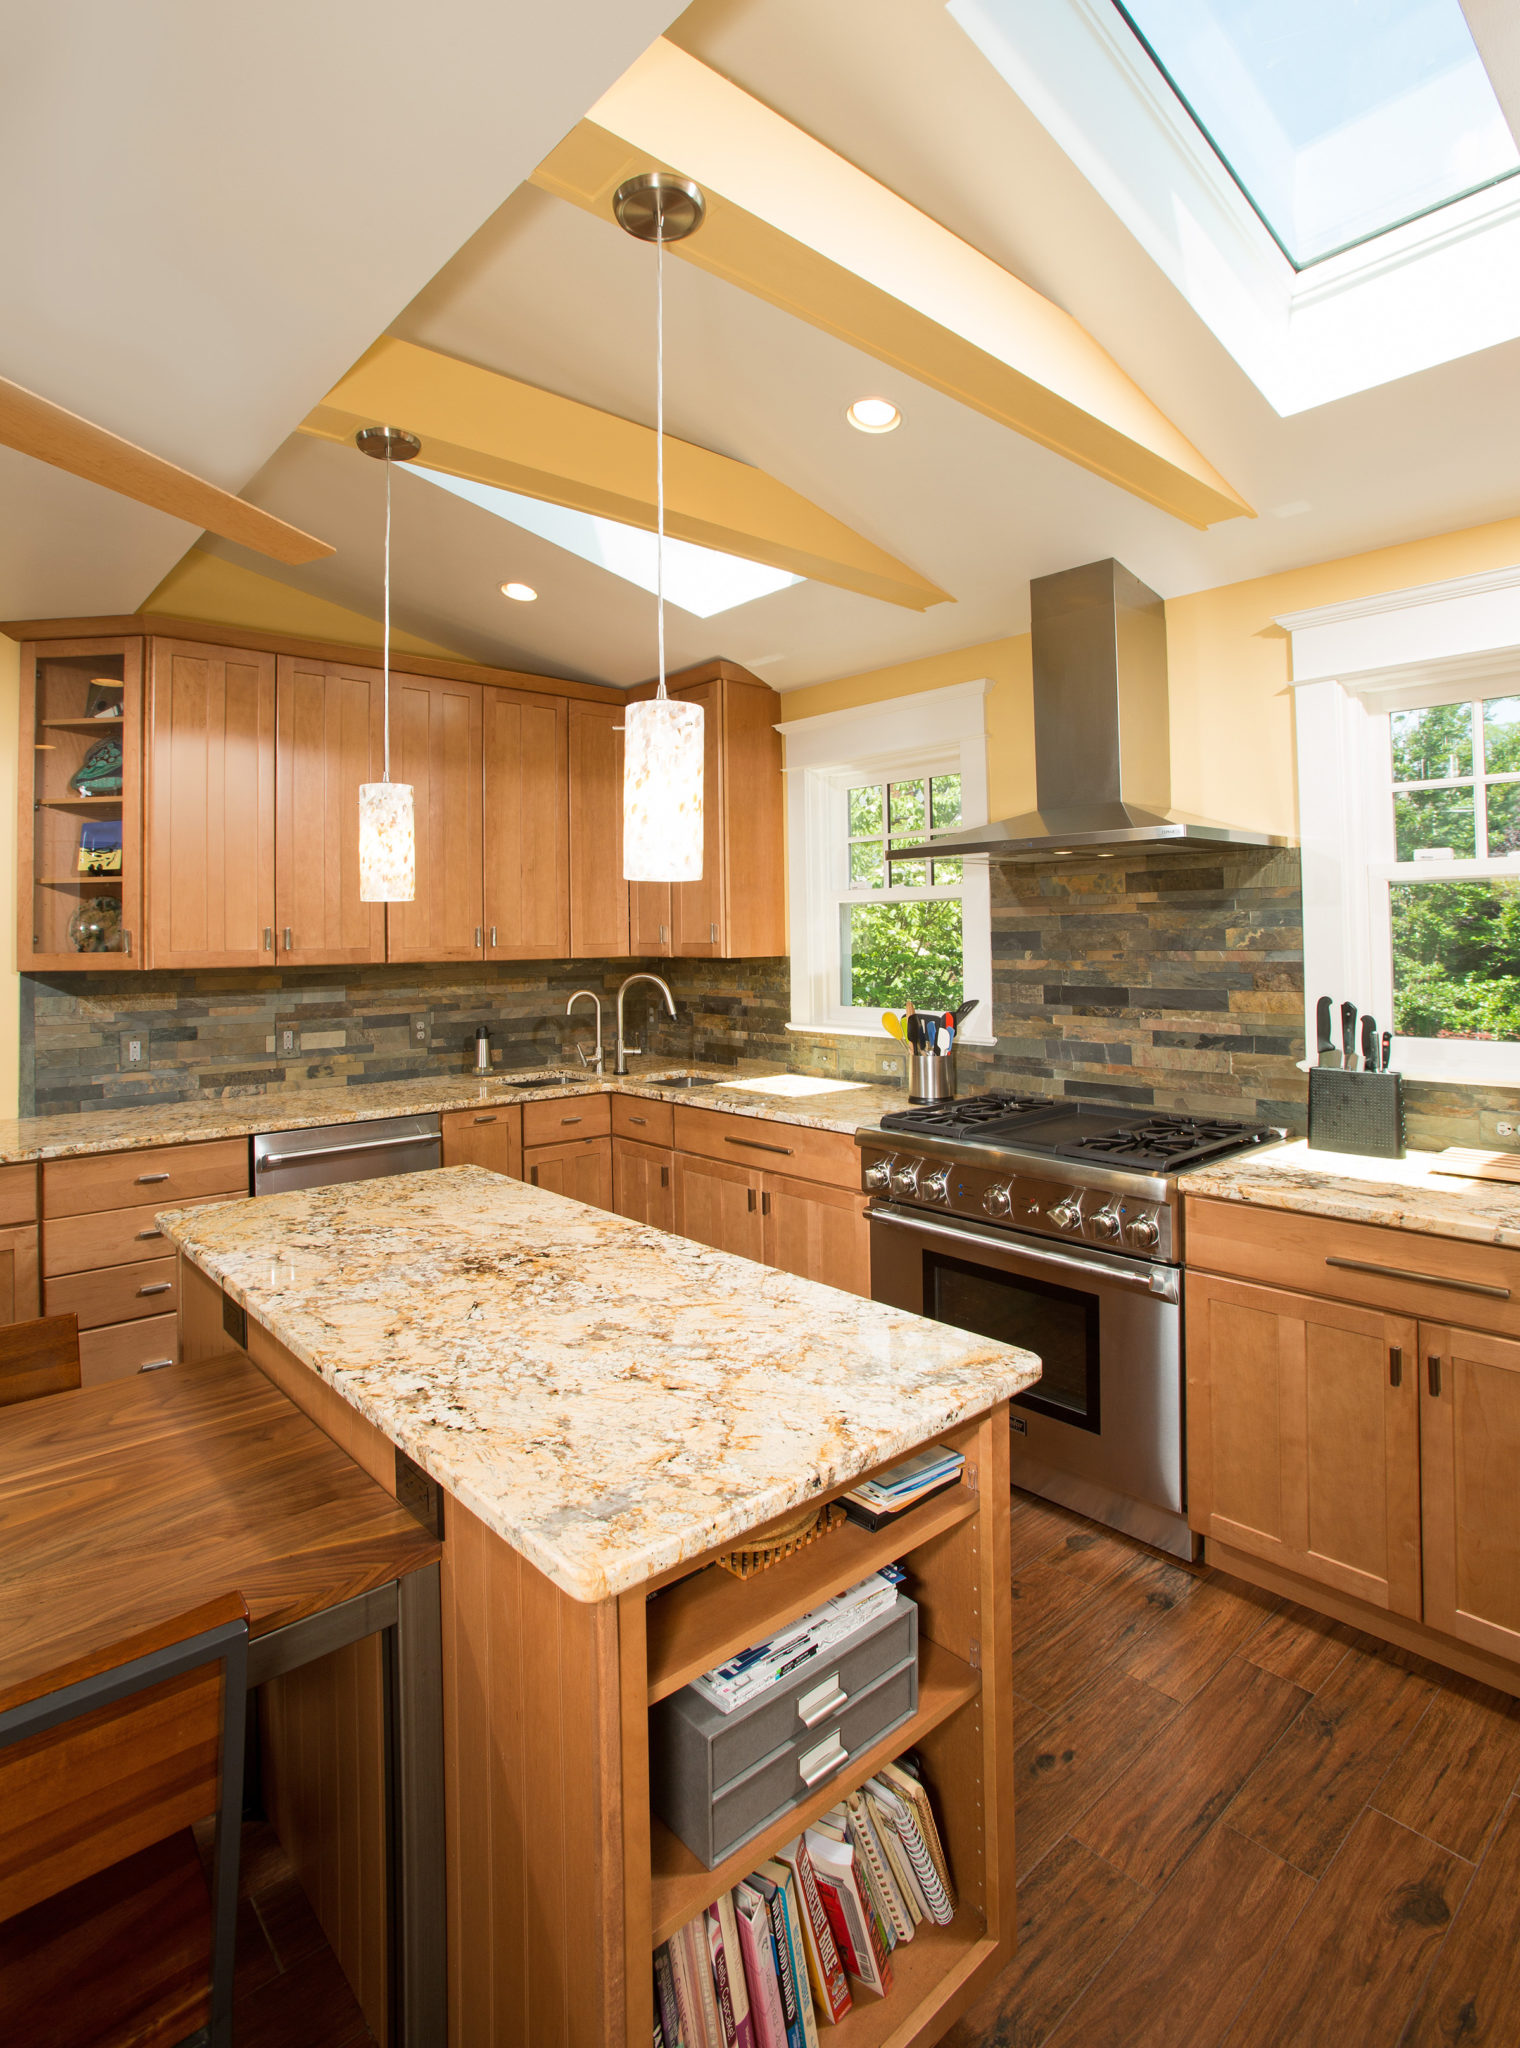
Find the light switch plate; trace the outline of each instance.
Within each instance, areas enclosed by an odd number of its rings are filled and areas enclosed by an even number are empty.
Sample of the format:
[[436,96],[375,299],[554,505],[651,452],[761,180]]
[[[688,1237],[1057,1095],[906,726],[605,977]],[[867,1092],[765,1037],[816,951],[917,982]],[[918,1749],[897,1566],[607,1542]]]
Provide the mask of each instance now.
[[150,1034],[145,1030],[124,1032],[120,1040],[119,1064],[122,1069],[139,1070],[144,1069],[149,1065],[150,1045]]

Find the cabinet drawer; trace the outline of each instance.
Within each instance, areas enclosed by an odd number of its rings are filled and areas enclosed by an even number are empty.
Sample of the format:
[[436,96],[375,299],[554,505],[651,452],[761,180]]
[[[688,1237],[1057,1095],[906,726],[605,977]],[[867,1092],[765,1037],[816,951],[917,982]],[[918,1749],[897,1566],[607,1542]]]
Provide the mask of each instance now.
[[247,1194],[249,1185],[249,1143],[245,1138],[44,1162],[42,1188],[44,1217],[67,1216],[112,1209],[136,1208],[150,1201],[159,1209],[218,1194]]
[[48,1279],[45,1283],[46,1314],[51,1315],[74,1312],[83,1330],[141,1318],[156,1317],[178,1310],[178,1259],[174,1256]]
[[1189,1197],[1185,1215],[1185,1255],[1188,1268],[1445,1323],[1454,1322],[1503,1334],[1520,1334],[1520,1253],[1501,1247],[1228,1202]]
[[673,1145],[673,1105],[641,1098],[615,1095],[608,1098],[611,1105],[611,1127],[614,1134],[633,1139],[640,1143],[669,1147]]
[[[74,1217],[61,1217],[50,1220],[44,1233],[43,1272],[48,1279],[136,1262],[166,1254],[171,1250],[154,1220],[166,1204],[156,1201],[141,1207],[120,1209]],[[192,1202],[182,1206],[194,1208],[205,1205]]]
[[851,1136],[783,1122],[674,1105],[674,1145],[680,1150],[844,1187],[859,1188],[859,1153]]
[[33,1164],[22,1164],[0,1168],[0,1228],[35,1223],[37,1216],[37,1167]]
[[179,1352],[178,1316],[172,1314],[163,1314],[81,1332],[79,1342],[82,1384],[86,1387],[133,1375],[140,1371],[178,1362]]
[[603,1093],[576,1098],[527,1103],[522,1106],[524,1147],[559,1143],[574,1139],[609,1135],[611,1128],[609,1097]]

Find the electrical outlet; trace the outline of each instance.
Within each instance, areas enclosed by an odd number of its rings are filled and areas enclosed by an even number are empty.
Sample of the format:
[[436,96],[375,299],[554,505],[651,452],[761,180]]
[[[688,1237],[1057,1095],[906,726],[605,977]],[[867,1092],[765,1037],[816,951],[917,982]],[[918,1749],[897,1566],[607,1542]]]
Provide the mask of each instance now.
[[429,1017],[427,1013],[413,1013],[410,1019],[410,1042],[415,1047],[426,1048],[430,1040]]
[[903,1070],[902,1058],[894,1057],[884,1057],[879,1060],[880,1071],[900,1077]]
[[280,1027],[278,1038],[280,1056],[294,1056],[297,1051],[297,1033],[295,1027]]
[[120,1066],[124,1069],[144,1069],[149,1063],[149,1034],[144,1031],[123,1033],[120,1043]]
[[1511,1122],[1500,1121],[1495,1124],[1496,1135],[1503,1137],[1508,1137],[1520,1135],[1520,1127]]

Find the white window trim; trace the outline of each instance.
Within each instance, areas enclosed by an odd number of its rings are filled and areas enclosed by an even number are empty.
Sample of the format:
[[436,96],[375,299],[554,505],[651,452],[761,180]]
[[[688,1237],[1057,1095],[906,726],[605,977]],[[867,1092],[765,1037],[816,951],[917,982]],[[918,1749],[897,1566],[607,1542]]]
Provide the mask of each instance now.
[[[1306,1043],[1314,1046],[1314,1005],[1320,995],[1353,1000],[1386,1027],[1392,1023],[1392,975],[1386,902],[1388,882],[1408,871],[1394,866],[1387,729],[1381,714],[1423,703],[1460,701],[1500,693],[1520,679],[1520,571],[1518,567],[1279,616],[1292,644],[1303,881]],[[1391,1064],[1410,1079],[1520,1087],[1520,1045],[1394,1037]],[[1451,880],[1517,873],[1517,861],[1461,861]]]
[[[838,851],[837,808],[839,787],[846,776],[862,781],[888,777],[894,769],[961,774],[962,816],[967,828],[988,822],[985,699],[993,684],[985,679],[777,725],[785,744],[792,1007],[791,1030],[875,1037],[892,1046],[885,1033],[860,1024],[858,1011],[846,1011],[837,999],[838,933],[831,928],[840,891],[833,866]],[[990,880],[986,859],[972,857],[964,862],[961,901],[965,991],[980,1004],[961,1035],[965,1044],[993,1046]]]
[[949,0],[949,12],[1184,296],[1281,416],[1288,416],[1511,339],[1520,333],[1520,179],[1506,180],[1296,273],[1111,0]]

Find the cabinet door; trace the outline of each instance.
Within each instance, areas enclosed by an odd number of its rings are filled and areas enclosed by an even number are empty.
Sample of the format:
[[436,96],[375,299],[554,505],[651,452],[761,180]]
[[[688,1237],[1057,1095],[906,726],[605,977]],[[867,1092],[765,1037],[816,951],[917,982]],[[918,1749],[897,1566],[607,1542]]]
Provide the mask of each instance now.
[[150,965],[157,968],[248,967],[274,963],[275,729],[276,666],[273,654],[154,640],[151,644],[147,756],[146,917]]
[[630,913],[630,950],[633,957],[669,956],[672,951],[672,886],[667,883],[637,883],[629,885]]
[[569,894],[568,723],[566,700],[486,687],[484,691],[484,910],[487,959],[567,958],[570,947]]
[[524,1177],[534,1185],[603,1209],[613,1208],[612,1140],[606,1136],[556,1145],[525,1148],[523,1155]]
[[702,704],[704,711],[704,856],[702,877],[697,881],[670,885],[674,953],[681,956],[716,957],[724,952],[723,936],[724,868],[723,826],[725,802],[721,683],[713,681],[677,692],[682,701]]
[[837,1188],[764,1174],[761,1198],[765,1264],[869,1299],[870,1269],[866,1198],[856,1190]]
[[1186,1281],[1189,1513],[1192,1526],[1206,1536],[1401,1615],[1420,1617],[1420,1472],[1416,1325],[1412,1320],[1266,1288],[1189,1274]]
[[513,1178],[522,1178],[521,1111],[513,1106],[445,1112],[441,1117],[443,1166],[447,1167],[473,1163]]
[[393,674],[391,682],[391,778],[413,786],[416,827],[416,894],[413,903],[388,906],[390,960],[445,961],[481,959],[484,945],[482,822],[482,692],[479,685]]
[[35,1225],[0,1230],[0,1325],[37,1318],[41,1314],[38,1273],[38,1232]]
[[715,1249],[732,1252],[761,1262],[764,1256],[763,1225],[760,1207],[761,1175],[755,1169],[679,1153],[675,1158],[675,1231]]
[[622,1215],[669,1232],[675,1229],[674,1156],[670,1150],[620,1138],[613,1138],[613,1208]]
[[1456,1329],[1420,1324],[1421,1430],[1425,1619],[1432,1627],[1513,1661],[1520,1661],[1520,1343]]
[[382,679],[379,672],[335,663],[280,657],[277,670],[275,912],[277,954],[281,963],[355,963],[385,960],[385,906],[359,901],[359,786],[381,779],[383,755]]
[[623,707],[571,701],[569,711],[570,957],[623,957],[629,953],[629,887],[623,879],[622,849]]

